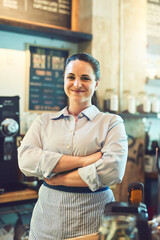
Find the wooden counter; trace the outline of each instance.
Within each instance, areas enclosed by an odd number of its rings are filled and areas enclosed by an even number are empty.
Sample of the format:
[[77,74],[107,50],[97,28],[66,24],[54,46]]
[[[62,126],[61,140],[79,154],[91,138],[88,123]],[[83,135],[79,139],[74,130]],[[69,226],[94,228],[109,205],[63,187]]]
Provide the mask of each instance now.
[[31,189],[24,189],[26,190],[22,190],[10,192],[4,193],[1,195],[0,196],[0,204],[3,203],[15,202],[22,201],[26,200],[37,199],[38,195],[36,191]]

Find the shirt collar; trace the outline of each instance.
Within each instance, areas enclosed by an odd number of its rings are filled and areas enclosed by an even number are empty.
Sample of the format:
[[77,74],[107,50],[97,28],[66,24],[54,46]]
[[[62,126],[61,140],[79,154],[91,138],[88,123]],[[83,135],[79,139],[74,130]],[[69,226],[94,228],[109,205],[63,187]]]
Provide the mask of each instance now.
[[61,111],[54,113],[53,114],[51,117],[51,119],[57,119],[63,117],[68,117],[69,115],[67,108],[68,108],[67,105],[66,107],[61,110]]
[[[79,115],[79,116],[82,115],[82,118],[84,116],[88,118],[91,121],[93,121],[96,116],[97,116],[100,111],[99,110],[95,105],[92,105],[82,111]],[[71,115],[68,112],[67,108],[69,107],[66,107],[64,108],[60,111],[56,113],[53,114],[51,118],[52,119],[57,119],[63,117],[61,118],[65,117],[69,117]]]
[[81,113],[87,117],[90,121],[93,121],[96,116],[97,116],[100,111],[99,110],[95,105],[92,105],[82,111]]

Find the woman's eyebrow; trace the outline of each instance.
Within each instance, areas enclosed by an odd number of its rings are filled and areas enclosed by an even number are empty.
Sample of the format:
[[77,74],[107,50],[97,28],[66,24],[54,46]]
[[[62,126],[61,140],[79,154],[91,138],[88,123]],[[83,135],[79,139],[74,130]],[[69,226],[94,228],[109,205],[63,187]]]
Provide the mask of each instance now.
[[90,77],[91,76],[87,74],[83,74],[80,76],[86,76]]
[[73,73],[67,73],[68,76],[68,74],[75,75]]

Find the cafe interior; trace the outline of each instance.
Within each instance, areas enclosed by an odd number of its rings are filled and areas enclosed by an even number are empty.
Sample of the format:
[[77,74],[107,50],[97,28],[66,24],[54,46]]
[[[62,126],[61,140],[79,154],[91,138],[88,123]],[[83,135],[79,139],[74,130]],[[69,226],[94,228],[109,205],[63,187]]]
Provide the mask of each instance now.
[[[18,166],[17,148],[33,122],[41,113],[61,111],[67,104],[67,98],[63,89],[63,69],[65,59],[72,54],[81,53],[89,53],[100,62],[100,80],[97,91],[100,112],[118,114],[123,119],[128,139],[128,153],[125,173],[121,183],[110,186],[115,196],[115,202],[111,205],[107,205],[103,214],[99,231],[95,239],[136,239],[143,240],[151,239],[155,240],[160,239],[160,122],[160,0],[48,0],[44,1],[38,0],[27,1],[13,0],[2,0],[0,4],[0,240],[25,240],[29,239],[29,228],[33,209],[38,197],[38,192],[42,181],[33,176],[25,176],[20,170]],[[107,234],[107,227],[106,222],[118,221],[118,217],[123,214],[134,215],[139,238],[132,237],[128,238],[109,238]],[[81,236],[72,239],[90,239],[94,240],[94,236],[85,237]],[[116,212],[117,219],[112,219]]]

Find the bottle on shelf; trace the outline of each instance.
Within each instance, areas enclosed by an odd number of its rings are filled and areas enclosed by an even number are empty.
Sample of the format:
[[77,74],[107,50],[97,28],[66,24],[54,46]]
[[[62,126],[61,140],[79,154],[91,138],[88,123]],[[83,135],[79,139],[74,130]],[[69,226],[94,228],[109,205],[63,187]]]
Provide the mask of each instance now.
[[160,111],[160,101],[157,96],[156,94],[150,94],[151,106],[151,113],[156,113],[157,115]]
[[136,112],[136,104],[135,97],[132,91],[131,90],[127,90],[123,92],[122,107],[122,112],[124,113],[128,113],[135,114]]
[[118,96],[115,89],[106,89],[104,103],[103,108],[104,106],[104,111],[107,112],[115,113],[118,112]]
[[136,103],[137,107],[137,112],[140,113],[150,113],[151,109],[151,104],[150,99],[146,92],[142,91],[138,93],[137,98],[137,105]]
[[155,153],[157,147],[158,149],[158,142],[157,140],[153,140],[151,143],[150,149],[149,147],[148,147],[145,152],[145,172],[156,172],[157,170],[156,166],[156,162]]

